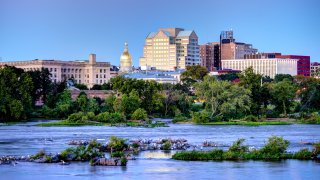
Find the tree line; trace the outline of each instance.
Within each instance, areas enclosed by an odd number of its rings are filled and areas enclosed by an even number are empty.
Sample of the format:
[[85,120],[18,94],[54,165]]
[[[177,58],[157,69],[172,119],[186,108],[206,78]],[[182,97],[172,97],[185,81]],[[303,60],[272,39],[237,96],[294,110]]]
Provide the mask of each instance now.
[[[148,119],[148,117],[173,117],[178,121],[192,118],[195,122],[200,123],[214,121],[227,121],[231,119],[239,119],[246,118],[254,121],[260,118],[273,117],[285,117],[292,116],[297,119],[302,117],[319,119],[317,112],[320,110],[320,80],[315,78],[280,74],[276,75],[274,79],[255,73],[251,67],[241,73],[216,76],[210,76],[205,68],[198,66],[189,66],[181,75],[182,84],[161,84],[156,82],[125,78],[121,76],[114,77],[108,83],[101,85],[95,85],[92,89],[111,89],[113,93],[104,99],[96,97],[90,98],[82,91],[76,99],[72,100],[70,91],[66,87],[66,82],[55,83],[51,82],[49,70],[45,69],[25,72],[21,69],[5,66],[0,71],[0,120],[5,121],[21,120],[34,117],[59,118],[64,119],[69,118],[79,121],[91,119],[97,119],[103,121],[125,121],[129,119]],[[37,107],[35,102],[41,98],[45,104],[41,107]],[[194,103],[196,99],[204,103]],[[79,87],[84,85],[75,85]]]

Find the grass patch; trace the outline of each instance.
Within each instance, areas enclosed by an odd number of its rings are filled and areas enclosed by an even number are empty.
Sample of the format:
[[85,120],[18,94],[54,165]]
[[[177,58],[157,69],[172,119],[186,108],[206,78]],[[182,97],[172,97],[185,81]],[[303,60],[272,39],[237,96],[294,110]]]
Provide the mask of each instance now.
[[203,123],[200,125],[238,125],[249,126],[253,126],[270,125],[289,125],[293,124],[292,122],[276,121],[268,121],[270,122],[266,121],[258,122],[242,121],[223,121],[221,122],[213,122]]
[[62,121],[52,122],[36,124],[35,126],[49,127],[54,126],[88,126],[86,125],[95,126],[106,126],[111,124],[106,123],[102,123],[90,121],[83,123],[69,122],[71,121],[65,120],[60,120]]

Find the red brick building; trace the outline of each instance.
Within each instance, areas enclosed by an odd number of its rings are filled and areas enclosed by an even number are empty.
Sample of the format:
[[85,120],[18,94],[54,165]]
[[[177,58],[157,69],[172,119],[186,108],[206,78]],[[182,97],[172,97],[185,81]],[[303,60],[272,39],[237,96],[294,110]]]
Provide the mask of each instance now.
[[310,56],[293,55],[276,55],[276,58],[294,59],[298,59],[297,68],[297,74],[300,75],[310,77]]

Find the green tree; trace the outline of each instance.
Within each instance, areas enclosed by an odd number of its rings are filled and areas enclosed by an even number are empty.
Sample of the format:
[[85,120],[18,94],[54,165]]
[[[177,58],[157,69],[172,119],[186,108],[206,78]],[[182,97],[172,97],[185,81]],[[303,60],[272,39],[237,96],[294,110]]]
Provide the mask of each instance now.
[[204,77],[209,73],[207,69],[204,67],[200,65],[196,65],[192,66],[188,66],[186,67],[186,71],[184,71],[181,75],[181,79],[184,80],[188,78],[193,79],[191,80],[198,81],[203,80]]
[[88,87],[84,84],[74,84],[76,85],[74,86],[80,90],[88,90]]
[[92,90],[102,90],[102,85],[98,84],[94,84],[91,89]]
[[268,97],[270,97],[269,92],[267,89],[267,86],[263,86],[262,81],[262,75],[260,74],[255,73],[252,67],[250,67],[246,69],[239,75],[240,77],[240,81],[239,85],[244,87],[245,88],[250,90],[251,92],[250,99],[251,97],[251,105],[250,109],[252,114],[257,115],[261,114],[261,112],[262,108],[267,106],[269,101]]
[[8,66],[4,66],[4,68],[0,68],[0,108],[0,119],[7,120],[12,120],[25,119],[32,110],[32,98],[31,93],[33,88],[33,84],[32,79],[29,74],[25,73],[22,69],[17,68]]
[[295,96],[296,88],[290,80],[286,79],[285,79],[282,81],[278,82],[271,85],[272,90],[271,88],[272,101],[273,103],[276,107],[276,109],[281,109],[283,114],[287,117],[287,113],[293,102]]
[[210,112],[210,119],[213,119],[214,116],[223,116],[227,118],[234,118],[242,115],[248,112],[250,108],[250,90],[244,88],[237,85],[234,85],[227,81],[217,81],[212,77],[206,76],[203,82],[199,82],[195,84],[196,92],[197,97],[205,101],[207,111]]
[[146,111],[144,110],[145,109],[140,108],[136,109],[133,113],[131,117],[133,120],[148,120],[148,116]]
[[239,73],[229,73],[225,74],[222,74],[218,76],[218,79],[228,81],[233,81],[239,78]]
[[77,109],[83,112],[87,112],[89,111],[88,106],[89,102],[89,98],[88,98],[86,93],[84,92],[80,92],[80,93],[77,98],[75,102],[76,108]]
[[41,98],[45,104],[48,95],[52,90],[52,82],[50,78],[51,75],[48,69],[46,69],[42,68],[41,70],[30,71],[26,72],[31,76],[33,82],[32,99],[34,105],[36,101],[37,100]]
[[275,82],[279,82],[285,80],[283,79],[288,79],[289,81],[293,81],[294,78],[289,74],[276,74],[274,80]]
[[140,107],[141,101],[138,95],[137,91],[133,90],[129,95],[125,94],[121,96],[123,97],[118,97],[114,102],[114,107],[115,111],[124,113],[127,117],[130,117],[133,112]]

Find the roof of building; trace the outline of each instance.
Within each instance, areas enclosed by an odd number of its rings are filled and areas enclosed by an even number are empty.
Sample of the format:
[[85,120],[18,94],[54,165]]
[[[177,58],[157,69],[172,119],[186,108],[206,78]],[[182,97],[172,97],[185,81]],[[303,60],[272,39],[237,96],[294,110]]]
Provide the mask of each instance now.
[[188,30],[186,31],[180,31],[177,36],[177,37],[181,37],[190,36],[191,35],[193,31]]
[[149,33],[150,34],[146,37],[148,38],[152,38],[158,33],[154,32],[153,32]]
[[173,36],[167,31],[162,31],[169,37]]
[[174,74],[179,74],[183,71],[146,71],[140,71],[138,72],[134,72],[125,74],[124,76],[127,78],[145,79],[175,79]]

